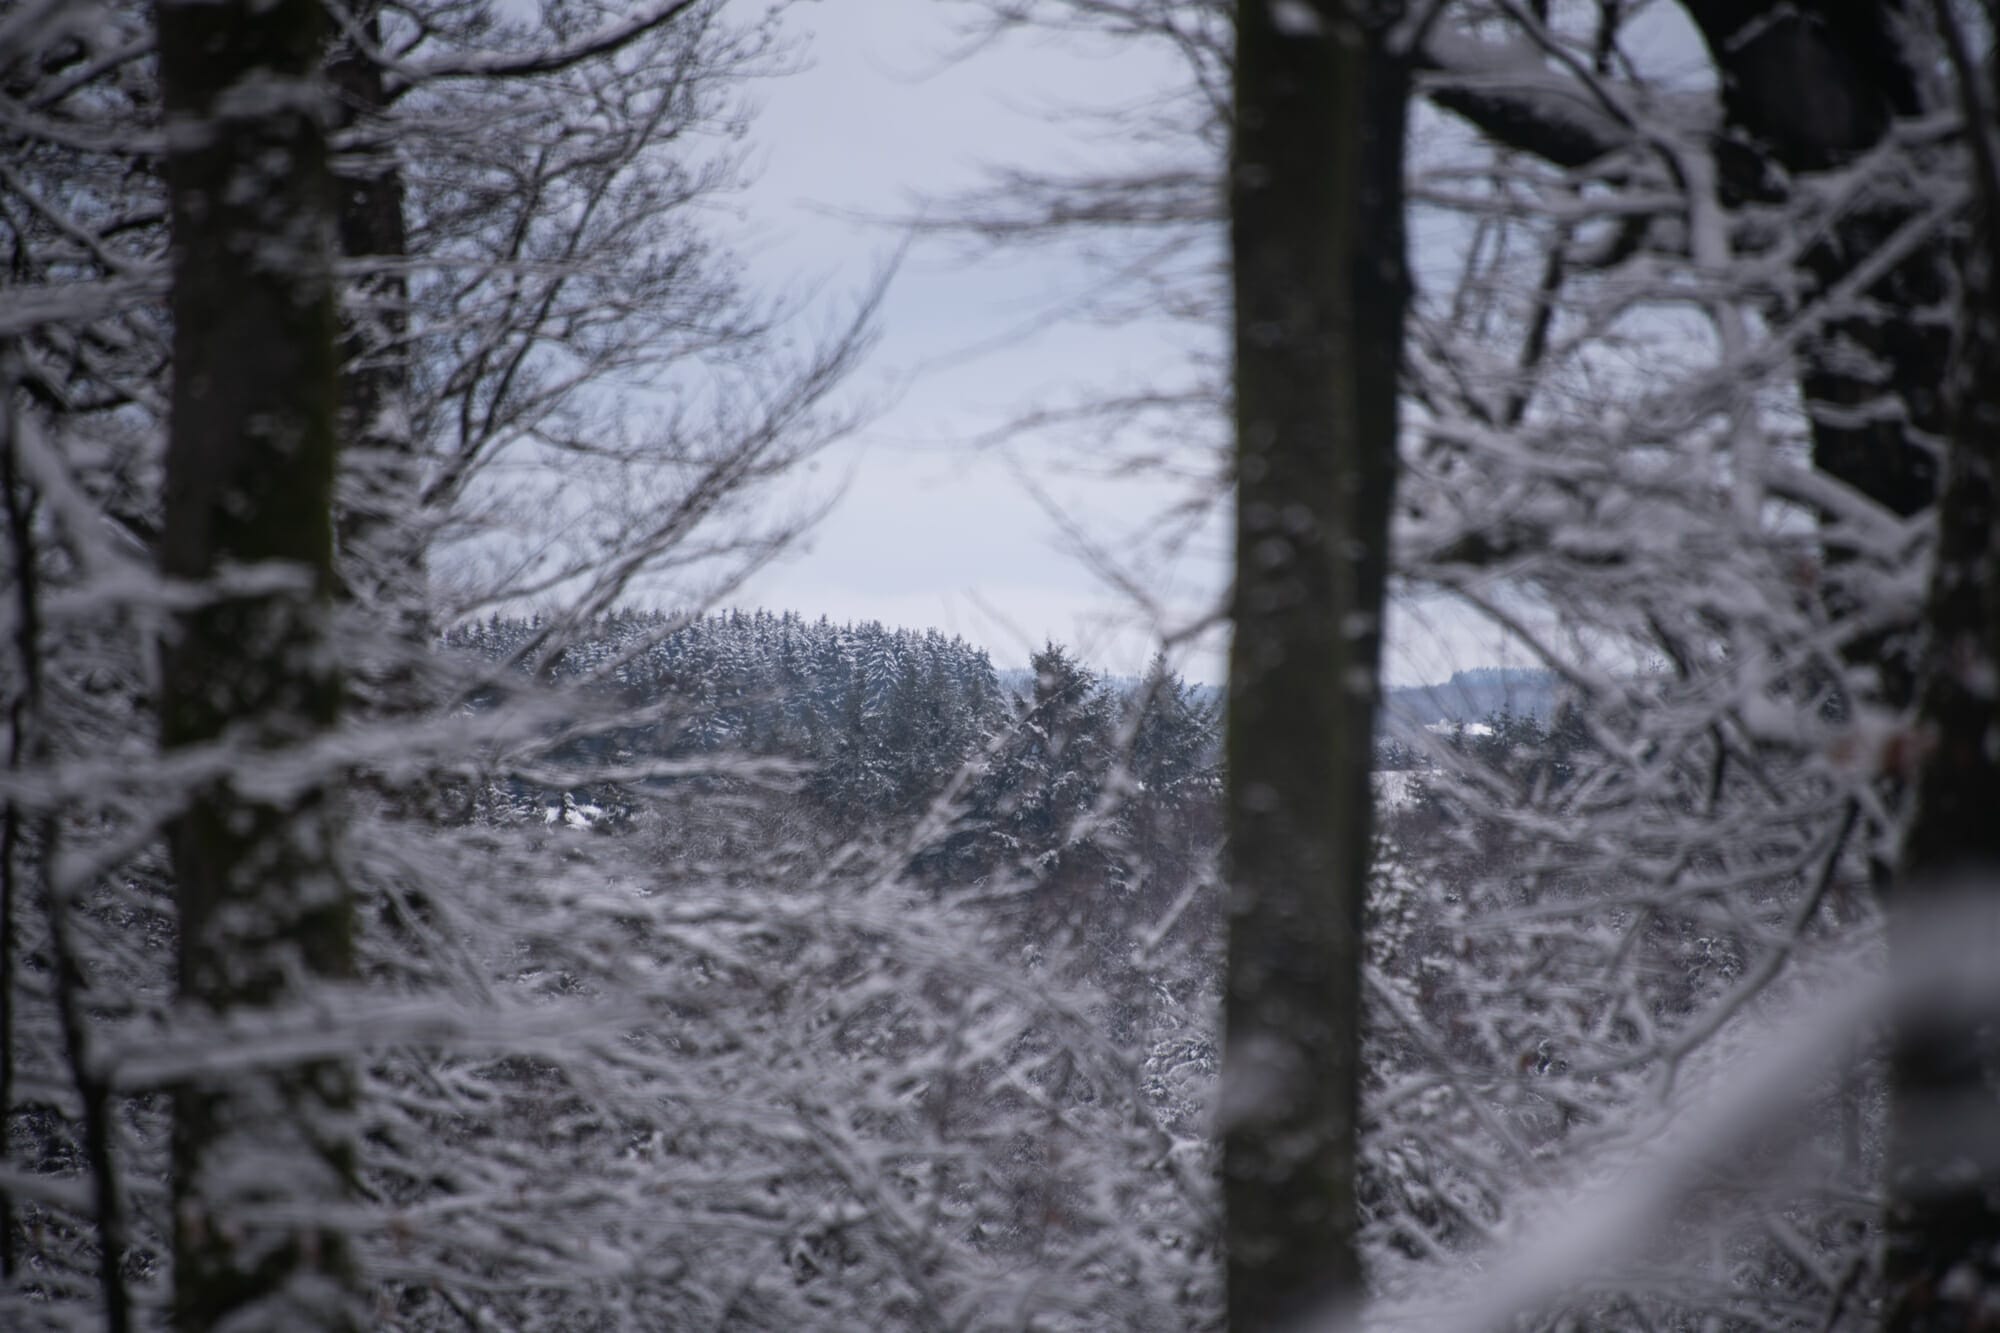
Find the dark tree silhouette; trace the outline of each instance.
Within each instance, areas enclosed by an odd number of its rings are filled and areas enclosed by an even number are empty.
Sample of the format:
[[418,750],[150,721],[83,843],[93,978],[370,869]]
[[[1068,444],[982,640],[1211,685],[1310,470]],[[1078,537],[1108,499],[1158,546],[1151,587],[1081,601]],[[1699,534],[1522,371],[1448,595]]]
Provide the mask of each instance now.
[[1361,926],[1370,848],[1372,731],[1396,450],[1399,347],[1406,297],[1401,166],[1408,75],[1376,10],[1335,0],[1239,7],[1230,203],[1235,315],[1237,525],[1227,751],[1228,939],[1223,1121],[1229,1324],[1240,1333],[1276,1327],[1322,1304],[1359,1296],[1355,1187],[1359,1095]]
[[1960,316],[1948,389],[1951,417],[1938,504],[1938,545],[1922,622],[1925,630],[1917,722],[1915,802],[1889,907],[1893,956],[1907,984],[1940,970],[1961,991],[1913,997],[1894,1041],[1885,1265],[1890,1301],[1886,1327],[1896,1333],[1926,1333],[1992,1327],[2000,1289],[2000,1161],[1996,1161],[1996,1126],[2000,1126],[2000,1033],[1985,976],[2000,897],[2000,712],[1995,673],[2000,661],[2000,319],[1995,282],[2000,270],[2000,162],[1996,162],[1993,107],[2000,82],[1979,76],[1941,5],[1966,115],[1976,188],[1973,226],[1963,252]]
[[[339,867],[334,801],[310,746],[336,722],[340,690],[326,628],[333,577],[333,490],[338,399],[332,258],[336,213],[324,134],[324,12],[318,0],[161,2],[157,25],[164,108],[170,135],[174,367],[161,566],[188,586],[192,607],[177,618],[162,652],[162,737],[199,775],[169,833],[179,906],[179,995],[192,1014],[248,1031],[316,984],[353,973],[353,909]],[[195,1072],[176,1088],[173,1154],[175,1320],[180,1327],[357,1328],[363,1324],[357,1275],[347,1241],[322,1220],[351,1196],[353,1070],[340,1060],[276,1060],[255,1068]]]

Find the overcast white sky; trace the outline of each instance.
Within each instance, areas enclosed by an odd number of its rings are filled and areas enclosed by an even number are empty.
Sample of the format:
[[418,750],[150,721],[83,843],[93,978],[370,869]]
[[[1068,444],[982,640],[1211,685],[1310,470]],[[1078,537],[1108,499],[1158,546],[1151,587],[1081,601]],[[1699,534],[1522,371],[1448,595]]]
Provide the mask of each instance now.
[[[883,312],[881,346],[863,376],[862,392],[888,405],[852,440],[824,458],[812,484],[847,483],[841,503],[798,552],[744,589],[740,601],[960,633],[988,647],[998,665],[1019,665],[1047,637],[1065,641],[1110,670],[1137,671],[1149,650],[1146,635],[1118,630],[1132,615],[1065,548],[1058,525],[1018,481],[1019,455],[973,443],[1008,419],[1081,383],[1129,380],[1166,355],[1162,332],[1057,326],[1028,337],[1008,336],[1072,298],[1093,279],[1081,261],[1061,256],[973,257],[962,247],[933,242],[907,254]],[[860,286],[898,248],[898,231],[843,215],[898,215],[979,180],[983,163],[1083,161],[1088,149],[1039,109],[1059,103],[1138,94],[1159,83],[1159,70],[1127,51],[1018,40],[957,61],[969,8],[936,0],[842,0],[793,6],[786,22],[808,38],[808,69],[764,86],[751,139],[756,182],[744,199],[743,244],[763,281],[776,285],[822,282],[833,299]],[[1161,499],[1158,487],[1086,488],[1057,476],[1036,457],[1028,468],[1108,539]]]
[[[1068,549],[1058,524],[1018,481],[1022,465],[1077,515],[1095,540],[1130,554],[1132,530],[1171,496],[1162,485],[1088,485],[1060,471],[1092,447],[1081,437],[1020,458],[972,442],[1014,416],[1088,384],[1135,385],[1174,360],[1170,329],[1069,324],[1014,339],[1006,336],[1087,289],[1099,276],[1081,257],[1051,254],[998,258],[931,243],[908,254],[882,314],[883,339],[861,388],[888,404],[854,439],[826,455],[807,483],[823,492],[844,480],[847,490],[835,511],[796,552],[740,591],[738,603],[959,633],[988,648],[998,666],[1017,666],[1048,637],[1068,643],[1101,668],[1136,673],[1151,650],[1132,608]],[[859,288],[898,246],[897,231],[844,216],[897,214],[980,180],[984,164],[1083,164],[1110,148],[1085,137],[1086,121],[1049,114],[1050,107],[1132,99],[1164,87],[1169,71],[1140,51],[1024,37],[955,61],[968,7],[942,0],[812,0],[793,6],[784,21],[804,38],[810,68],[764,85],[751,141],[755,183],[742,198],[738,241],[759,280],[779,290],[820,283],[832,299]],[[1442,680],[1454,668],[1503,658],[1448,615],[1443,644],[1402,617],[1386,675],[1393,684]],[[1218,534],[1171,570],[1150,566],[1176,615],[1197,616],[1227,576]],[[1220,637],[1182,662],[1191,679],[1222,679]]]

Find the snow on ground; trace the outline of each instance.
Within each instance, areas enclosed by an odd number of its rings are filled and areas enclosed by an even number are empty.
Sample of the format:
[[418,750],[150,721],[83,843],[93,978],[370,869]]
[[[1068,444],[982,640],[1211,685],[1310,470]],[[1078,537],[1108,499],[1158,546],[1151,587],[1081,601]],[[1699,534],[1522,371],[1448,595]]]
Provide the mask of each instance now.
[[1376,771],[1371,776],[1375,800],[1378,807],[1384,809],[1403,809],[1414,805],[1416,800],[1416,785],[1424,775],[1420,770],[1400,770],[1396,771]]

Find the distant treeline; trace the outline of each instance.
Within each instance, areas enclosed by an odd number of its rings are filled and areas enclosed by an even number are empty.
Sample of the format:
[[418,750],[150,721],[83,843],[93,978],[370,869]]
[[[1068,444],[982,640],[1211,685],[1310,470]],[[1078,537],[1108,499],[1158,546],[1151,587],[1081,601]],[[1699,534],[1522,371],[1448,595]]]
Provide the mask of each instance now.
[[[567,645],[538,667],[552,684],[584,683],[610,692],[633,720],[607,735],[602,744],[654,757],[726,752],[800,759],[813,767],[815,789],[828,804],[901,811],[928,799],[1006,715],[1006,697],[985,651],[944,635],[758,611],[685,617],[656,612],[619,612],[564,635]],[[494,660],[516,659],[538,642],[544,627],[538,619],[495,617],[453,629],[446,642]]]
[[1561,691],[1561,678],[1551,671],[1537,668],[1484,667],[1457,671],[1444,683],[1386,689],[1382,707],[1390,731],[1398,724],[1475,723],[1501,714],[1530,717],[1546,722],[1555,714]]
[[[566,743],[565,766],[579,773],[623,759],[733,753],[799,760],[803,808],[833,837],[886,836],[931,813],[936,829],[914,851],[912,869],[943,887],[1008,880],[1032,915],[1098,935],[1110,925],[1106,905],[1124,899],[1133,910],[1178,892],[1215,846],[1219,789],[1219,706],[1212,693],[1190,686],[1159,663],[1137,684],[1109,683],[1054,643],[1033,655],[1028,677],[1004,685],[985,651],[942,633],[808,619],[793,613],[734,611],[692,618],[652,612],[619,613],[566,633],[560,651],[540,650],[547,626],[535,619],[493,617],[451,630],[446,645],[579,689],[613,719]],[[643,792],[585,783],[568,794],[619,817],[630,812]],[[518,815],[560,801],[564,794],[516,783],[511,788]]]

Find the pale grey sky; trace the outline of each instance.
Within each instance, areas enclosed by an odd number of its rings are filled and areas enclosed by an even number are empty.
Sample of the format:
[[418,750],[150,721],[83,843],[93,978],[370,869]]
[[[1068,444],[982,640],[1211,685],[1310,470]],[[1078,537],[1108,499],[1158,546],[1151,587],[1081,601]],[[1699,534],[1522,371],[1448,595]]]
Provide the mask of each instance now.
[[[1017,477],[1022,468],[1081,518],[1093,537],[1129,550],[1128,532],[1171,494],[1141,481],[1090,485],[1066,474],[1049,451],[1010,452],[973,443],[1019,413],[1095,384],[1137,384],[1173,361],[1169,330],[1060,324],[1023,337],[1008,336],[1083,292],[1096,277],[1078,256],[973,256],[959,246],[931,242],[908,253],[883,312],[883,342],[863,376],[862,392],[890,402],[853,440],[828,454],[809,484],[847,483],[842,503],[797,552],[743,590],[742,602],[957,632],[988,647],[999,665],[1018,665],[1047,637],[1067,642],[1110,670],[1137,671],[1150,650],[1149,635],[1129,629],[1133,609],[1066,550],[1059,526]],[[898,232],[843,215],[904,215],[949,192],[979,183],[983,163],[1085,163],[1101,151],[1043,108],[1140,96],[1161,86],[1161,69],[1130,49],[1017,39],[956,60],[970,8],[938,0],[838,0],[794,6],[786,22],[809,38],[809,68],[760,90],[741,237],[765,283],[823,283],[830,300],[857,288],[897,249]],[[1215,559],[1184,565],[1179,578],[1218,586],[1224,570]],[[1220,677],[1214,655],[1189,660],[1192,675]],[[1207,599],[1182,596],[1176,610],[1193,616]]]
[[[1140,670],[1153,643],[1130,600],[1112,591],[1067,547],[1058,524],[1018,480],[1027,471],[1109,549],[1136,560],[1173,616],[1185,622],[1211,607],[1227,576],[1223,531],[1166,569],[1133,536],[1176,493],[1145,481],[1087,484],[1064,469],[1093,452],[1088,436],[1047,441],[1014,455],[971,442],[1028,409],[1069,399],[1089,385],[1131,388],[1176,365],[1175,333],[1162,325],[1119,329],[1072,321],[1014,339],[1005,336],[1089,289],[1100,273],[1077,254],[975,255],[939,242],[912,249],[882,311],[883,340],[859,388],[889,403],[855,438],[827,454],[804,484],[821,492],[844,479],[847,489],[836,511],[790,556],[740,590],[738,603],[959,633],[987,647],[999,666],[1019,665],[1048,637],[1073,645],[1091,662],[1119,673]],[[861,286],[898,246],[897,231],[851,217],[896,215],[980,181],[984,164],[1085,165],[1120,147],[1093,139],[1087,118],[1051,113],[1064,106],[1127,102],[1168,87],[1172,72],[1144,51],[1044,37],[1019,37],[956,60],[971,7],[949,0],[818,0],[793,6],[784,21],[805,40],[809,69],[765,84],[751,138],[754,183],[741,198],[738,236],[759,280],[779,290],[818,284],[831,302]],[[1390,683],[1442,681],[1456,667],[1521,660],[1463,617],[1438,606],[1391,616]],[[1193,679],[1221,680],[1223,640],[1218,634],[1181,664]]]

